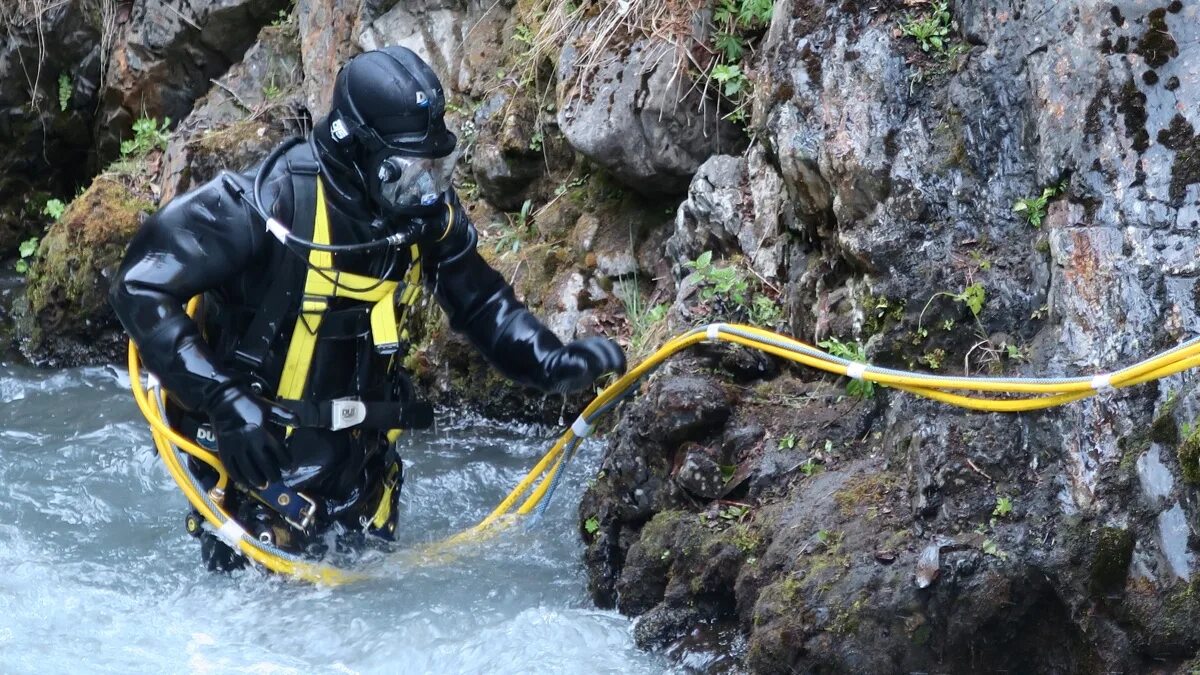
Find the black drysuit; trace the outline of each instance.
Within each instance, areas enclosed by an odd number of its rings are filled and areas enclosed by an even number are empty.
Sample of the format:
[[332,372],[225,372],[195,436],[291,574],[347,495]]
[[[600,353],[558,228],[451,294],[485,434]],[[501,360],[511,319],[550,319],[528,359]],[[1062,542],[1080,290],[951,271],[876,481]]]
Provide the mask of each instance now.
[[[243,390],[257,381],[264,396],[271,397],[296,319],[300,293],[296,294],[270,351],[271,358],[257,369],[234,358],[236,345],[292,253],[266,231],[261,218],[218,178],[174,199],[149,218],[133,240],[111,288],[110,299],[121,322],[140,349],[145,367],[160,379],[176,405],[173,419],[185,431],[202,423],[231,389]],[[623,369],[623,357],[610,342],[607,349],[575,349],[588,339],[565,346],[517,300],[511,287],[476,251],[477,232],[459,207],[451,221],[440,215],[420,244],[423,281],[447,314],[452,328],[466,335],[491,364],[511,380],[546,391],[580,389],[604,371]],[[383,432],[352,428],[340,431],[300,430],[287,441],[292,465],[283,467],[283,479],[292,487],[325,500],[329,516],[345,512],[361,522],[363,510],[373,510],[387,442]],[[364,400],[412,398],[412,391],[397,362],[403,357],[376,354],[365,321],[349,311],[338,321],[326,320],[312,360],[306,395],[319,401],[354,396]],[[356,184],[322,161],[316,145],[308,141],[294,146],[263,175],[263,205],[277,220],[293,226],[292,170],[297,165],[321,166],[333,244],[352,244],[381,238]],[[336,253],[334,263],[338,270],[401,281],[410,261],[408,245],[383,253]],[[184,304],[196,294],[204,294],[203,328],[185,314]],[[250,195],[256,171],[229,176]],[[343,308],[334,299],[326,316],[333,317]],[[294,282],[303,287],[303,275]]]

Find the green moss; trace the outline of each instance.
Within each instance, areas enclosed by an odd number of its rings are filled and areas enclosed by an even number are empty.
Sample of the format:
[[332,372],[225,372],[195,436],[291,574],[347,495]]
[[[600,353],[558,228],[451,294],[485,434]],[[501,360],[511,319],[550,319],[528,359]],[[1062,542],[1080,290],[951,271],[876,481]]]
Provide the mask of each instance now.
[[860,626],[862,611],[866,605],[866,600],[863,598],[859,598],[850,605],[838,611],[829,627],[830,632],[842,635],[846,635],[856,632]]
[[1091,584],[1093,592],[1100,593],[1108,592],[1123,586],[1128,573],[1128,569],[1134,550],[1135,540],[1132,532],[1126,529],[1113,527],[1102,527],[1100,531],[1095,546],[1091,572]]
[[37,342],[46,331],[67,332],[85,330],[88,322],[107,312],[107,283],[105,279],[122,259],[127,243],[139,226],[144,215],[154,209],[153,203],[137,194],[121,182],[101,177],[69,205],[62,218],[51,227],[43,239],[29,277],[27,295],[30,311],[36,320],[31,337]]
[[888,503],[891,492],[901,485],[900,477],[890,472],[880,472],[854,479],[845,487],[834,494],[834,500],[842,514],[849,516],[873,508],[877,511]]
[[1179,443],[1177,450],[1177,455],[1183,480],[1187,483],[1193,485],[1200,485],[1200,434],[1195,434]]

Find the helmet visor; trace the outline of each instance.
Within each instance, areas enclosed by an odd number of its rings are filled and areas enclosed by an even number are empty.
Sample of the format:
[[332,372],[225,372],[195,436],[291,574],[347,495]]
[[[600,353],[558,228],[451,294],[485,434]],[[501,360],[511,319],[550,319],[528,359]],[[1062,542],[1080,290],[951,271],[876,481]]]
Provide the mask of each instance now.
[[379,164],[377,175],[379,182],[379,196],[385,208],[402,209],[433,206],[441,200],[442,196],[450,187],[456,156],[452,154],[441,158],[431,158],[390,155]]

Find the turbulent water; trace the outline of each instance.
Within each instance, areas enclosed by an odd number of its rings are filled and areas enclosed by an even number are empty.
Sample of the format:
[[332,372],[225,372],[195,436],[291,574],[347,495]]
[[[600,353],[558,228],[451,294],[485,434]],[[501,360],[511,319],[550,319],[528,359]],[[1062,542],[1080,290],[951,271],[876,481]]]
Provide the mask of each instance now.
[[[126,391],[124,375],[111,368],[45,372],[9,365],[0,368],[0,673],[88,671],[312,673],[319,672],[663,672],[667,663],[634,647],[629,620],[594,608],[587,601],[572,513],[587,469],[581,460],[538,529],[507,533],[484,550],[432,568],[390,563],[381,578],[341,588],[319,588],[246,571],[220,576],[201,571],[196,543],[183,530],[185,501],[149,449],[149,437]],[[476,422],[442,420],[441,429],[405,440],[406,477],[402,521],[407,546],[430,541],[473,524],[490,510],[546,447],[546,437]]]

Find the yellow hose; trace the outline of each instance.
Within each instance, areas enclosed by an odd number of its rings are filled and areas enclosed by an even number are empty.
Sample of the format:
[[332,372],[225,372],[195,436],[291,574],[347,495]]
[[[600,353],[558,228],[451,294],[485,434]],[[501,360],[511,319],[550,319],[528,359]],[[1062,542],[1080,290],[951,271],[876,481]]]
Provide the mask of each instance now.
[[[1100,381],[1081,378],[1076,381],[1036,381],[999,378],[954,378],[921,373],[878,372],[858,363],[859,372],[844,364],[793,351],[799,349],[824,354],[821,350],[792,338],[751,326],[735,324],[717,324],[672,338],[645,360],[603,389],[585,408],[579,418],[590,425],[596,414],[624,395],[644,377],[673,355],[698,343],[720,341],[740,345],[837,375],[855,377],[970,410],[1011,413],[1054,407],[1096,395],[1101,389],[1134,386],[1200,366],[1200,342],[1165,352],[1135,366],[1110,373]],[[446,552],[462,544],[482,542],[515,522],[518,516],[530,514],[546,497],[558,473],[565,470],[565,450],[576,437],[573,428],[565,431],[530,471],[480,523],[443,541],[421,548],[421,561],[443,560]],[[170,444],[212,466],[218,473],[222,489],[228,477],[218,458],[171,428],[150,403],[142,386],[137,349],[131,340],[129,348],[129,372],[135,401],[151,426],[152,435],[167,468],[192,505],[216,529],[231,517],[218,507],[211,510],[189,480],[188,470],[178,460]],[[318,583],[334,585],[362,578],[328,566],[283,559],[242,541],[238,544],[244,554],[271,571]],[[956,390],[1015,395],[1035,395],[1015,398],[993,398],[965,395]],[[188,313],[195,312],[194,300]]]

